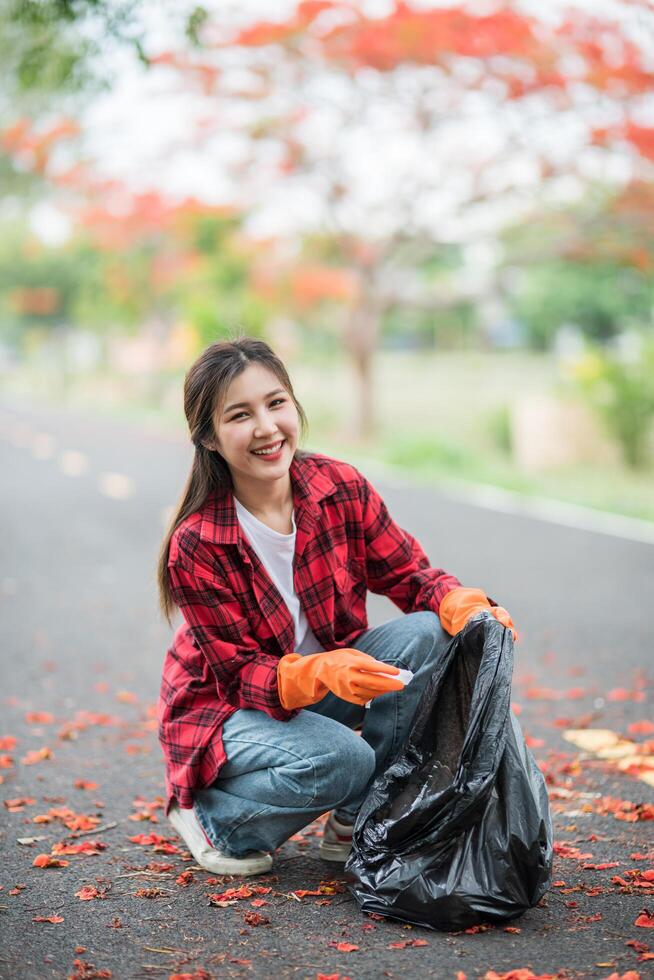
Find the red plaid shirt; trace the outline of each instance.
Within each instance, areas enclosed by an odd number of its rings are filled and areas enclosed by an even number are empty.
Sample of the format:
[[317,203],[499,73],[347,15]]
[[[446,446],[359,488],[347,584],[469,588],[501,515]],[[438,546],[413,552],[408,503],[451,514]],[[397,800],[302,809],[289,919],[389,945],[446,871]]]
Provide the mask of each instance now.
[[[240,527],[231,491],[211,495],[201,510],[186,518],[172,535],[168,566],[173,595],[186,621],[177,630],[165,660],[158,706],[159,736],[166,763],[166,816],[175,797],[181,807],[192,807],[194,790],[212,784],[226,760],[221,734],[224,721],[239,708],[258,709],[281,721],[294,717],[300,709],[283,709],[278,696],[277,667],[280,657],[294,650],[294,623],[282,598]],[[462,583],[442,569],[433,568],[417,540],[395,523],[378,493],[356,467],[317,452],[293,458],[290,468],[297,530],[294,566],[294,587],[311,629],[325,650],[356,646],[356,640],[367,628],[366,591],[388,596],[403,612],[438,609],[444,595]]]

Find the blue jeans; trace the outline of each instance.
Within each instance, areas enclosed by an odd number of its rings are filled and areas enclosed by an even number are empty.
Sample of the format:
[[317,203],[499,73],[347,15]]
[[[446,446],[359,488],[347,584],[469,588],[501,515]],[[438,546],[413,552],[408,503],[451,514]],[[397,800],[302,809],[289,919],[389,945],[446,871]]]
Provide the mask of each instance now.
[[[352,646],[384,662],[414,671],[414,678],[404,690],[375,697],[369,709],[347,702],[330,693],[288,721],[275,720],[260,710],[238,709],[223,725],[223,743],[227,758],[215,782],[194,795],[194,811],[213,845],[231,856],[240,857],[255,849],[270,852],[327,810],[337,809],[339,817],[353,823],[374,778],[386,769],[405,740],[419,700],[436,663],[451,640],[434,612],[420,611],[404,615],[363,633]],[[351,730],[361,723],[361,737]]]

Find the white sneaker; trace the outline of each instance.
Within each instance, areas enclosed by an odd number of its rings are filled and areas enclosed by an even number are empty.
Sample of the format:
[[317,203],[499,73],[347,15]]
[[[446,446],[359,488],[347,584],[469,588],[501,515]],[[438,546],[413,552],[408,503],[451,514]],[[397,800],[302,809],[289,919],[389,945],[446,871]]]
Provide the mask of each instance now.
[[342,862],[346,861],[352,848],[353,824],[344,824],[336,818],[333,810],[329,816],[324,826],[322,839],[319,846],[319,855],[322,859],[327,861]]
[[168,818],[173,827],[186,844],[199,865],[206,870],[219,874],[246,876],[260,874],[268,871],[272,868],[273,859],[271,854],[263,851],[254,851],[243,857],[232,857],[217,849],[209,842],[193,808],[180,808],[177,804],[172,803]]

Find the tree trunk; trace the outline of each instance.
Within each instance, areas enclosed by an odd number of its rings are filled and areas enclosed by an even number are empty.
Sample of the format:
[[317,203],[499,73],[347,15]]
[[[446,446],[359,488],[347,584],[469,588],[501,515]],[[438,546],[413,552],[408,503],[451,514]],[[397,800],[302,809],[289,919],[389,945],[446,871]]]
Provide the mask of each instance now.
[[352,313],[345,335],[345,347],[353,362],[357,381],[357,401],[358,409],[355,424],[356,436],[363,441],[370,441],[376,434],[376,425],[374,403],[373,366],[379,331],[379,313],[372,303],[358,306]]

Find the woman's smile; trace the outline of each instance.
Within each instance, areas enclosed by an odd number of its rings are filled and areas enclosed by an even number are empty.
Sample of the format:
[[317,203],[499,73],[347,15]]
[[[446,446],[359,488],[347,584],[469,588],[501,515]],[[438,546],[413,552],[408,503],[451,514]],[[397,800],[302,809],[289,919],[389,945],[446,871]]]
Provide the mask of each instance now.
[[251,452],[260,459],[269,461],[278,459],[281,457],[284,446],[286,443],[286,439],[280,440],[274,445],[278,448],[263,450],[252,450]]

